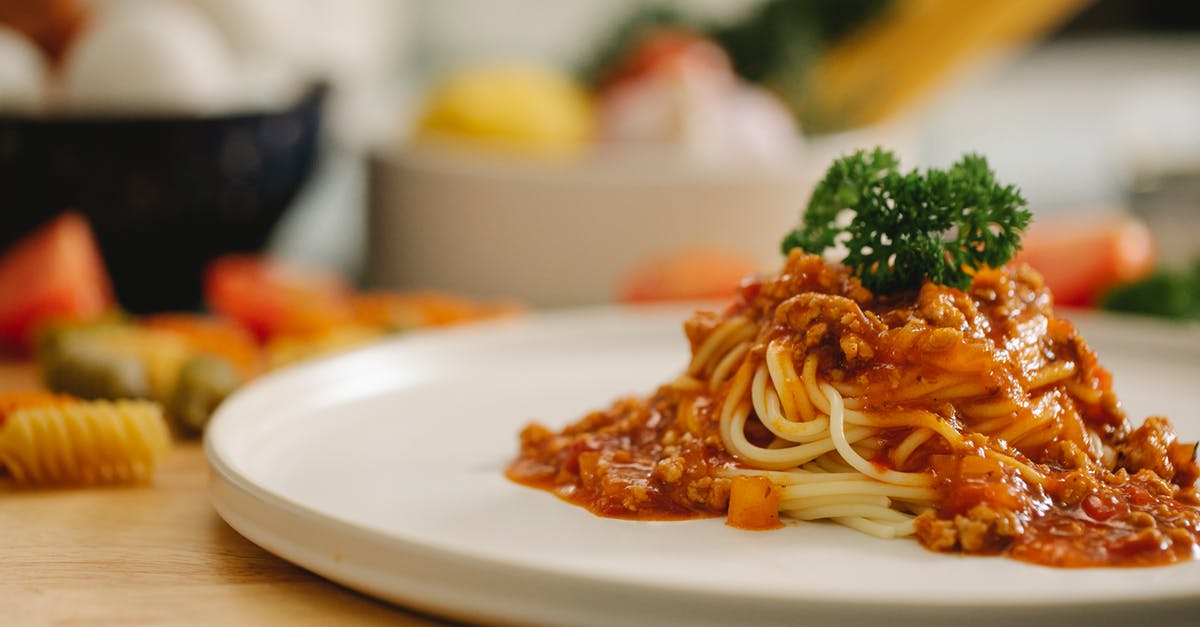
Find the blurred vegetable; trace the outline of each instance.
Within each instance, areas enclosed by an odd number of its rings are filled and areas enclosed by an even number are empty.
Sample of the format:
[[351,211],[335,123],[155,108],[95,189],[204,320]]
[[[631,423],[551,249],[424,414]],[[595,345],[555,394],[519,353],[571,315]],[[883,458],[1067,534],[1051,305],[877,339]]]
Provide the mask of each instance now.
[[626,81],[634,81],[658,75],[691,72],[707,73],[722,77],[731,77],[732,68],[729,57],[717,44],[701,35],[683,30],[664,29],[648,33],[627,49],[625,55],[619,58],[608,73],[601,78],[598,84],[601,89],[607,89]]
[[1034,223],[1023,238],[1023,249],[1014,257],[1016,261],[1028,263],[1040,272],[1054,295],[1056,304],[1070,306],[1091,306],[1097,304],[1101,296],[1114,286],[1141,278],[1153,269],[1155,254],[1153,240],[1148,228],[1139,220],[1123,215],[1107,215],[1098,217],[1073,216],[1068,218],[1041,220]]
[[99,317],[114,308],[112,288],[91,230],[84,218],[70,211],[41,227],[11,247],[0,259],[0,344],[27,350],[37,327],[55,320],[85,320]]
[[172,394],[182,366],[191,357],[191,350],[183,340],[170,333],[137,327],[126,323],[104,323],[88,325],[62,326],[50,332],[39,344],[39,359],[47,388],[85,398],[145,398],[166,402]]
[[222,358],[209,355],[201,355],[191,359],[185,363],[179,374],[178,380],[167,407],[170,415],[181,427],[194,434],[202,433],[210,418],[217,408],[242,382],[241,377],[228,361]]
[[39,352],[38,359],[44,384],[48,389],[86,399],[148,398],[151,393],[145,366],[136,355],[116,353],[90,343],[75,330],[67,331],[56,331],[57,336],[52,341],[44,343],[45,348]]
[[434,88],[420,124],[420,138],[424,140],[448,137],[469,140],[476,144],[506,151],[551,156],[573,153],[585,146],[593,134],[593,114],[587,94],[567,76],[545,67],[516,65],[494,65],[473,68],[450,75]]
[[705,25],[691,18],[681,10],[669,5],[648,4],[637,7],[600,39],[601,46],[582,62],[578,70],[579,77],[589,86],[598,87],[610,82],[614,75],[619,74],[617,68],[622,65],[632,49],[640,45],[645,38],[661,31],[692,32],[702,35],[706,30]]
[[[38,357],[46,388],[86,399],[150,399],[166,405],[169,418],[189,433],[199,433],[218,404],[248,378],[231,361],[212,348],[223,348],[222,344],[214,344],[207,335],[217,323],[205,319],[201,322],[183,318],[183,314],[172,314],[147,322],[136,323],[127,321],[77,325],[61,325],[45,333],[39,343]],[[255,369],[259,360],[256,345],[245,335],[255,353]]]
[[1116,311],[1145,314],[1178,319],[1200,319],[1200,257],[1189,271],[1158,270],[1149,276],[1136,282],[1119,285],[1104,295],[1101,304],[1104,308]]
[[736,293],[741,282],[759,269],[757,264],[741,255],[714,249],[693,249],[675,253],[671,255],[648,260],[635,268],[619,287],[619,298],[622,302],[639,303],[662,301],[712,300],[728,299]]
[[241,323],[261,341],[277,335],[306,335],[321,334],[351,321],[350,288],[344,278],[332,272],[271,258],[251,255],[229,255],[213,261],[206,271],[204,291],[209,308],[213,311]]
[[243,380],[253,377],[263,369],[262,357],[254,337],[241,325],[226,318],[185,313],[160,313],[142,317],[136,322],[141,326],[177,335],[190,346],[195,353],[220,357],[236,368]]

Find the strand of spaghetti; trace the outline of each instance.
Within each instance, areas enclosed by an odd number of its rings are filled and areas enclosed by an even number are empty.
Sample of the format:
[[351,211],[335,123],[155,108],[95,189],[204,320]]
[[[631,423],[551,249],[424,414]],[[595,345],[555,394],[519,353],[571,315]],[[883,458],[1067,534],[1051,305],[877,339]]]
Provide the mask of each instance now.
[[817,355],[807,355],[802,371],[802,382],[808,397],[818,411],[826,415],[830,415],[830,407],[828,401],[818,388],[816,372],[817,368]]
[[801,388],[799,379],[789,352],[782,341],[776,340],[768,344],[765,361],[777,394],[780,399],[785,415],[789,420],[807,422],[814,419],[814,412],[806,397],[800,397],[795,392]]
[[1017,447],[1023,437],[1049,425],[1055,422],[1054,417],[1047,413],[1039,415],[1025,410],[1014,414],[1013,419],[1004,429],[993,436],[1004,440]]
[[861,397],[863,393],[861,388],[840,383],[830,383],[843,395],[843,403],[844,409],[848,412],[864,410],[866,404],[865,398]]
[[694,355],[687,370],[688,374],[696,375],[702,373],[716,355],[723,352],[723,347],[752,339],[756,332],[756,327],[743,317],[734,317],[724,322],[706,338]]
[[[801,377],[802,387],[805,391],[808,399],[816,408],[820,412],[826,415],[830,414],[830,407],[825,397],[818,388],[817,365],[817,355],[809,355],[805,360]],[[865,414],[854,410],[846,410],[846,415],[851,422],[862,425],[872,424],[872,419]],[[845,402],[843,406],[845,411]]]
[[[735,415],[732,425],[734,429],[729,435],[730,441],[726,443],[728,449],[743,461],[761,468],[776,470],[791,468],[805,464],[835,449],[835,444],[830,438],[814,442],[775,449],[759,447],[748,441],[743,433],[745,419],[749,412],[748,403],[743,411]],[[865,430],[860,433],[847,433],[848,437],[867,437],[872,434]]]
[[[749,381],[750,366],[748,360],[741,365],[731,381],[721,405],[719,420],[719,428],[725,445],[728,449],[732,444],[730,436],[734,430],[732,424],[734,415],[741,408]],[[742,416],[743,425],[746,416]],[[739,434],[742,428],[738,428]],[[745,413],[749,412],[747,408]]]
[[1016,409],[1016,407],[1010,399],[1004,399],[989,401],[985,401],[963,406],[959,409],[964,415],[976,421],[1011,416]]
[[[1019,444],[1026,449],[1033,449],[1048,443],[1053,440],[1060,437],[1061,431],[1059,423],[1053,419],[1043,424],[1040,429],[1027,433],[1022,439]],[[1015,447],[1018,443],[1013,443]]]
[[703,384],[701,381],[690,375],[686,374],[681,374],[669,384],[676,389],[683,391],[697,391],[703,388]]
[[848,464],[866,475],[888,483],[927,487],[932,484],[932,479],[928,474],[903,472],[887,469],[881,469],[857,454],[846,437],[844,419],[844,411],[839,393],[830,384],[822,383],[821,389],[831,407],[830,418],[830,434],[838,452]]
[[823,455],[814,460],[810,465],[829,473],[838,473],[857,472],[854,468],[849,465],[835,452]]
[[718,474],[722,476],[764,476],[777,485],[784,486],[815,483],[850,481],[869,482],[875,481],[857,472],[840,472],[836,473],[810,470],[806,468],[800,468],[787,471],[782,471],[736,468],[730,468]]
[[728,351],[720,361],[715,366],[710,376],[709,385],[710,390],[715,392],[719,387],[723,383],[727,380],[730,371],[743,360],[751,345],[750,341],[743,341],[735,346],[732,350]]
[[896,390],[892,391],[891,396],[894,401],[913,401],[919,399],[944,400],[973,397],[986,396],[988,392],[987,386],[983,383],[968,379],[946,376],[927,381],[905,381]]
[[828,518],[849,517],[859,517],[878,520],[897,522],[908,520],[910,517],[888,507],[862,503],[847,503],[792,509],[787,510],[788,515],[801,520],[812,520]]
[[794,442],[807,442],[828,436],[828,419],[822,419],[806,422],[794,422],[787,419],[783,414],[779,398],[774,389],[768,388],[766,381],[770,378],[766,366],[759,366],[751,385],[751,396],[755,411],[761,423],[776,436]]
[[984,449],[984,453],[985,457],[992,459],[1003,464],[1007,464],[1016,468],[1023,478],[1027,481],[1040,485],[1045,483],[1045,476],[1035,469],[1011,456],[992,449]]
[[1027,389],[1034,390],[1069,378],[1075,374],[1076,368],[1074,361],[1059,361],[1042,368],[1033,373],[1029,380],[1029,385]]
[[[825,439],[810,443],[778,449],[765,448],[757,446],[747,440],[744,434],[745,423],[750,411],[750,403],[744,400],[726,415],[723,411],[721,430],[722,438],[727,449],[744,462],[762,468],[776,470],[791,468],[801,465],[835,449],[835,445],[831,439]],[[845,437],[856,440],[868,437],[874,433],[868,429],[857,429],[846,432]]]
[[887,413],[874,413],[868,414],[844,409],[844,419],[849,424],[891,428],[900,427],[925,428],[938,434],[954,447],[962,444],[962,435],[953,425],[936,414],[925,410],[910,410]]
[[890,453],[890,458],[894,466],[899,467],[903,467],[913,452],[933,436],[933,432],[928,429],[923,427],[919,427],[910,432],[898,445],[894,447]]
[[937,497],[933,488],[908,486],[884,483],[876,481],[864,482],[829,482],[787,486],[782,488],[780,498],[797,499],[815,496],[826,496],[836,494],[858,494],[883,496],[916,501],[932,501]]
[[989,391],[986,384],[979,382],[964,382],[940,389],[928,395],[929,399],[935,401],[942,401],[966,398],[973,398],[988,395]]
[[781,499],[778,506],[781,511],[797,509],[802,509],[834,505],[856,504],[863,505],[872,505],[880,507],[891,507],[891,501],[888,497],[852,494],[850,495],[838,495],[818,496],[801,499]]
[[[818,411],[809,396],[806,388],[803,384],[803,373],[796,378],[796,384],[790,388],[792,393],[796,400],[798,410],[803,418],[807,420],[815,419],[817,415]],[[794,362],[788,357],[786,366],[795,374]]]
[[1089,405],[1095,405],[1100,403],[1103,397],[1103,390],[1091,387],[1087,384],[1076,381],[1073,381],[1066,384],[1067,392],[1071,395]]
[[889,539],[911,535],[915,532],[913,522],[909,521],[894,523],[881,523],[857,517],[836,517],[832,519],[838,523],[866,534],[885,539]]
[[978,423],[973,428],[974,431],[985,434],[992,434],[1003,428],[1011,419],[1011,415],[1001,416]]

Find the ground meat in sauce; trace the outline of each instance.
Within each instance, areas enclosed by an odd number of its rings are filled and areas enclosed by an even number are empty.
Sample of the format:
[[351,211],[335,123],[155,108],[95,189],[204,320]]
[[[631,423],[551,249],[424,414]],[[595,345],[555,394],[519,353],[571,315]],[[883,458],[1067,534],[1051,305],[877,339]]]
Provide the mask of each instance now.
[[647,402],[634,399],[619,401],[611,408],[590,414],[558,435],[535,423],[520,433],[522,455],[509,469],[508,476],[518,482],[554,491],[558,496],[604,516],[641,519],[679,519],[723,515],[729,499],[729,480],[714,476],[716,470],[733,462],[721,446],[707,397],[685,394],[666,387]]
[[[1200,505],[1194,485],[1199,474],[1195,444],[1179,442],[1168,420],[1152,417],[1134,430],[1113,394],[1111,377],[1070,322],[1053,315],[1052,298],[1037,273],[1023,266],[980,272],[966,292],[927,283],[917,292],[879,297],[865,289],[843,269],[829,266],[821,258],[793,252],[781,274],[745,285],[740,298],[723,313],[698,313],[683,326],[693,352],[730,316],[745,316],[759,325],[759,334],[746,359],[761,359],[767,343],[781,338],[801,352],[818,356],[823,379],[859,386],[871,412],[903,411],[903,392],[951,372],[979,384],[973,403],[1011,403],[1014,425],[1022,420],[1041,428],[1002,437],[975,431],[990,424],[960,400],[921,406],[965,434],[959,450],[936,438],[897,466],[884,455],[873,461],[883,467],[933,474],[938,498],[935,507],[915,519],[915,535],[929,550],[995,554],[1052,566],[1153,565],[1193,558],[1200,538]],[[729,500],[729,482],[717,473],[738,464],[723,448],[715,413],[723,392],[665,386],[647,400],[625,399],[556,433],[534,423],[521,433],[521,455],[507,471],[512,480],[547,489],[600,515],[644,519],[670,519],[723,514]],[[1041,479],[1033,482],[1013,467],[990,462],[989,452],[998,452],[1034,469]],[[902,441],[910,429],[882,429],[874,440],[884,453]],[[755,419],[746,426],[747,439],[761,445],[772,438]],[[1054,384],[1038,384],[1039,377],[1052,377]]]

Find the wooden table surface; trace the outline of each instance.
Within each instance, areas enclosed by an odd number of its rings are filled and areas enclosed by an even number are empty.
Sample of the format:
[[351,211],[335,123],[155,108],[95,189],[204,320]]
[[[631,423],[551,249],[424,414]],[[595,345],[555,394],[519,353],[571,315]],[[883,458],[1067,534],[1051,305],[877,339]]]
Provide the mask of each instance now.
[[[228,526],[213,510],[207,495],[208,467],[199,441],[178,442],[158,470],[154,482],[147,486],[45,491],[18,490],[0,484],[0,625],[240,625],[361,625],[366,624],[437,625],[438,621],[378,602],[326,581],[255,546]],[[29,389],[38,383],[33,369],[26,364],[0,363],[0,390]]]

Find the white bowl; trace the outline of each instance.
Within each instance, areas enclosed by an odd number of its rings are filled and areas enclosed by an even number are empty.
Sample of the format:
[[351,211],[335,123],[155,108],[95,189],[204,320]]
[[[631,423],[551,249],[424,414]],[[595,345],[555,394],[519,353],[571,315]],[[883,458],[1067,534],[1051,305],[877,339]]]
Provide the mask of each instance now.
[[[721,165],[692,162],[664,155],[592,157],[570,162],[531,162],[459,151],[415,149],[378,157],[372,165],[368,268],[370,282],[383,288],[448,290],[480,298],[517,298],[537,306],[562,306],[609,302],[617,294],[619,284],[635,266],[652,256],[698,248],[713,248],[743,255],[769,269],[779,265],[781,239],[798,221],[812,188],[835,156],[880,142],[880,133],[845,135],[805,146],[804,157],[782,164]],[[896,133],[883,139],[902,154]]]

